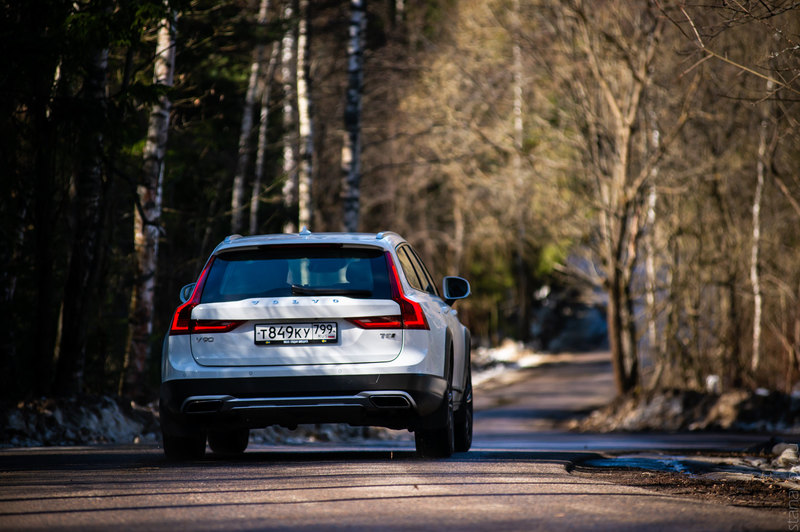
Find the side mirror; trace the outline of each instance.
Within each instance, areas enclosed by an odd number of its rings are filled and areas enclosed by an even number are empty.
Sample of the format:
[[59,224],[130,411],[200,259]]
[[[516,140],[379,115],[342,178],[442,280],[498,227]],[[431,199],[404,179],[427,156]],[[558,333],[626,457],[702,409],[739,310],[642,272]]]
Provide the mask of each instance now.
[[469,282],[461,277],[448,276],[443,279],[443,288],[444,300],[448,305],[452,305],[456,300],[465,298],[469,296],[471,292]]
[[181,303],[186,303],[191,297],[195,287],[196,283],[189,283],[181,288],[179,298],[180,296]]

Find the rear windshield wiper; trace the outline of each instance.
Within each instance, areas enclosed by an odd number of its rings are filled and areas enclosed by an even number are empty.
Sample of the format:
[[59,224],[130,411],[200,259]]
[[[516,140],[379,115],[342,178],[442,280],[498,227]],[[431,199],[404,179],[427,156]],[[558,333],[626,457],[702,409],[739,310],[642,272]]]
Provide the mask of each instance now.
[[292,285],[292,295],[304,295],[308,296],[315,295],[337,295],[361,298],[368,298],[372,296],[372,291],[362,289],[334,288],[315,288],[296,285]]

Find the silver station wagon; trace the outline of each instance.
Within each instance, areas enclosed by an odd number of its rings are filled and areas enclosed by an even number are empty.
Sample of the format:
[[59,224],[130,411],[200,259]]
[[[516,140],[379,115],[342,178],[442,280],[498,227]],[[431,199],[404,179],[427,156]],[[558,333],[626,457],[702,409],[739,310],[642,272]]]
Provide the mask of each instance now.
[[207,441],[213,453],[238,454],[248,447],[249,429],[277,425],[293,427],[303,423],[341,422],[357,426],[377,426],[414,431],[417,451],[421,456],[442,457],[469,450],[472,440],[472,398],[469,331],[458,319],[452,304],[470,294],[469,282],[459,277],[444,277],[440,288],[409,243],[395,233],[312,233],[306,230],[300,233],[226,238],[212,253],[196,282],[184,287],[163,348],[160,405],[164,452],[169,459],[194,459],[204,456]]

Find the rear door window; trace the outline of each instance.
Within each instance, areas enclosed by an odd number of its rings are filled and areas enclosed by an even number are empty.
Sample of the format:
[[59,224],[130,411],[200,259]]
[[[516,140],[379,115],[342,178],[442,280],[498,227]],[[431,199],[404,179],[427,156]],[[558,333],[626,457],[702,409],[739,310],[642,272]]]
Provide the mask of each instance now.
[[405,244],[398,248],[398,256],[400,259],[402,267],[411,285],[418,290],[426,292],[438,296],[438,292],[432,278],[422,262],[412,248],[409,245]]
[[338,295],[358,298],[391,299],[391,291],[383,249],[377,248],[360,248],[309,246],[276,246],[250,250],[234,250],[217,255],[208,276],[201,299],[202,303],[220,302],[262,297],[273,297]]
[[410,285],[417,290],[424,291],[423,286],[423,281],[419,276],[417,270],[414,266],[412,258],[408,251],[408,246],[402,246],[398,248],[397,253],[402,269]]
[[434,281],[424,264],[415,251],[408,245],[408,250],[415,268],[416,269],[424,287],[424,290],[434,295],[438,296],[438,290]]

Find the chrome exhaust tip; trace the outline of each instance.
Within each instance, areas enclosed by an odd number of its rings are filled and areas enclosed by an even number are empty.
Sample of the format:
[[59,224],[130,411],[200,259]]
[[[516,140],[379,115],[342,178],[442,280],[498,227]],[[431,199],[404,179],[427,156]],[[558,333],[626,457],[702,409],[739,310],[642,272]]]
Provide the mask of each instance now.
[[401,394],[376,394],[374,395],[370,395],[370,400],[373,406],[379,409],[385,409],[389,408],[396,409],[407,409],[412,407],[412,401],[407,395]]

